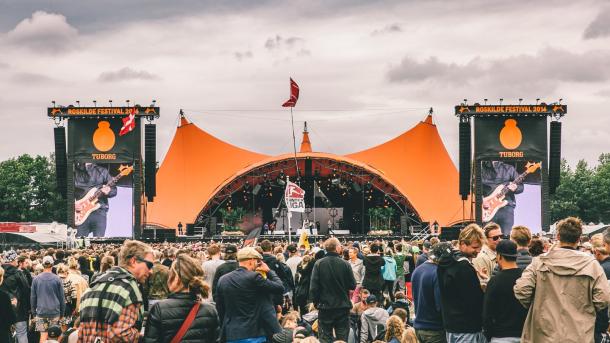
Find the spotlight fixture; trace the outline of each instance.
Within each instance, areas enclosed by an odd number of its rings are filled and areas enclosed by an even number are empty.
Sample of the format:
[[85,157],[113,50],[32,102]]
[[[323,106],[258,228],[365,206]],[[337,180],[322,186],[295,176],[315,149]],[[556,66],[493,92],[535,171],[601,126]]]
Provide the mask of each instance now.
[[333,178],[331,181],[332,184],[335,185],[339,185],[341,183],[341,179],[337,177],[338,178]]
[[484,100],[484,104],[486,105],[488,100],[486,97]]
[[540,98],[537,98],[536,100],[536,104],[537,106],[540,100]]
[[126,101],[127,107],[131,106],[130,105],[130,101],[128,98]]
[[559,103],[560,105],[563,99],[561,97],[559,100]]
[[152,106],[155,106],[156,102],[156,101],[154,98],[152,101]]
[[94,107],[97,107],[97,101],[95,100],[93,100]]
[[80,106],[80,101],[78,100],[76,100],[76,103],[79,108]]
[[54,108],[55,106],[56,108],[56,101],[53,100],[52,103]]
[[500,98],[499,100],[500,102],[500,106],[502,104],[503,100],[503,98]]
[[517,99],[519,100],[519,106],[521,104],[523,99],[521,98]]
[[113,102],[110,98],[109,103],[111,108],[112,106],[112,102]]

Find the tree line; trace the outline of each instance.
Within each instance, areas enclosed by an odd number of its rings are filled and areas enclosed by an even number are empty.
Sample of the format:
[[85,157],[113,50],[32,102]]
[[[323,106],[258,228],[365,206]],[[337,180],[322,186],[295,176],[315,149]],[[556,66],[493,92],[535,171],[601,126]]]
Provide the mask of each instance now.
[[[0,162],[0,221],[66,222],[66,201],[62,198],[57,190],[54,156],[32,156],[26,154]],[[562,161],[560,176],[561,180],[555,194],[551,196],[550,206],[552,222],[570,216],[576,216],[588,223],[610,223],[610,153],[600,154],[598,166],[591,167],[583,160],[579,161],[573,169],[565,160]]]

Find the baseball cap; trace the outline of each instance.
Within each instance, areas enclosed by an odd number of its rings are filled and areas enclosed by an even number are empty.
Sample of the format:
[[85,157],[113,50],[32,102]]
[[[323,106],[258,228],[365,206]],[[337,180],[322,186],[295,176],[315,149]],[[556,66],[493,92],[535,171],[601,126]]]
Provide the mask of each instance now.
[[59,326],[55,325],[51,326],[50,326],[47,331],[48,333],[48,337],[51,338],[57,338],[61,336],[62,332],[61,328]]
[[430,249],[432,245],[431,244],[429,241],[425,241],[422,246],[426,249]]
[[366,303],[369,304],[376,303],[377,301],[377,299],[375,295],[369,295],[366,299]]
[[517,257],[517,247],[516,243],[510,240],[501,240],[496,247],[496,251],[499,255],[507,257]]
[[236,246],[232,244],[228,244],[230,245],[227,245],[225,249],[225,253],[237,253],[237,251],[238,251]]
[[444,256],[448,256],[452,254],[453,250],[451,243],[447,242],[436,243],[432,248],[432,254],[431,256],[433,260],[437,260]]
[[237,253],[237,260],[240,261],[251,259],[262,259],[261,255],[255,248],[251,247],[241,248]]
[[3,253],[3,257],[4,263],[10,263],[17,259],[18,258],[18,254],[13,250],[8,250]]
[[52,256],[51,256],[48,255],[43,257],[42,262],[43,265],[53,265],[54,261]]

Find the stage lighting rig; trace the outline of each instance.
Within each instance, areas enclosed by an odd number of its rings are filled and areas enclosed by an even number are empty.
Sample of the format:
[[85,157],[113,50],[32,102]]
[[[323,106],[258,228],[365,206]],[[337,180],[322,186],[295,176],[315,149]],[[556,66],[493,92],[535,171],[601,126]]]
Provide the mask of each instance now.
[[97,107],[97,101],[95,100],[93,100],[94,107]]

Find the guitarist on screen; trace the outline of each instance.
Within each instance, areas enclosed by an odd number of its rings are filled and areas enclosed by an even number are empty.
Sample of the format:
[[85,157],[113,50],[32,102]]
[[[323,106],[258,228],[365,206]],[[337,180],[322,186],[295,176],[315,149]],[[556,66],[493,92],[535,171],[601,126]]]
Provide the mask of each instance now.
[[[94,237],[105,237],[107,214],[109,208],[108,203],[108,198],[116,197],[117,191],[116,185],[111,187],[107,185],[113,179],[109,173],[107,168],[91,163],[76,163],[75,168],[75,200],[81,199],[93,188],[100,188],[101,194],[98,198],[98,203],[101,205],[99,209],[93,211],[81,225],[76,225],[77,232],[76,237],[85,237],[92,233]],[[76,207],[76,211],[80,210]]]
[[483,161],[481,170],[482,186],[482,193],[485,197],[489,195],[500,185],[504,185],[510,190],[506,193],[505,198],[507,205],[499,209],[492,219],[487,221],[484,220],[484,224],[491,222],[497,223],[501,228],[503,235],[509,236],[514,223],[514,210],[516,206],[515,194],[523,193],[524,187],[522,183],[517,184],[513,182],[520,176],[513,165],[507,164],[500,161]]

